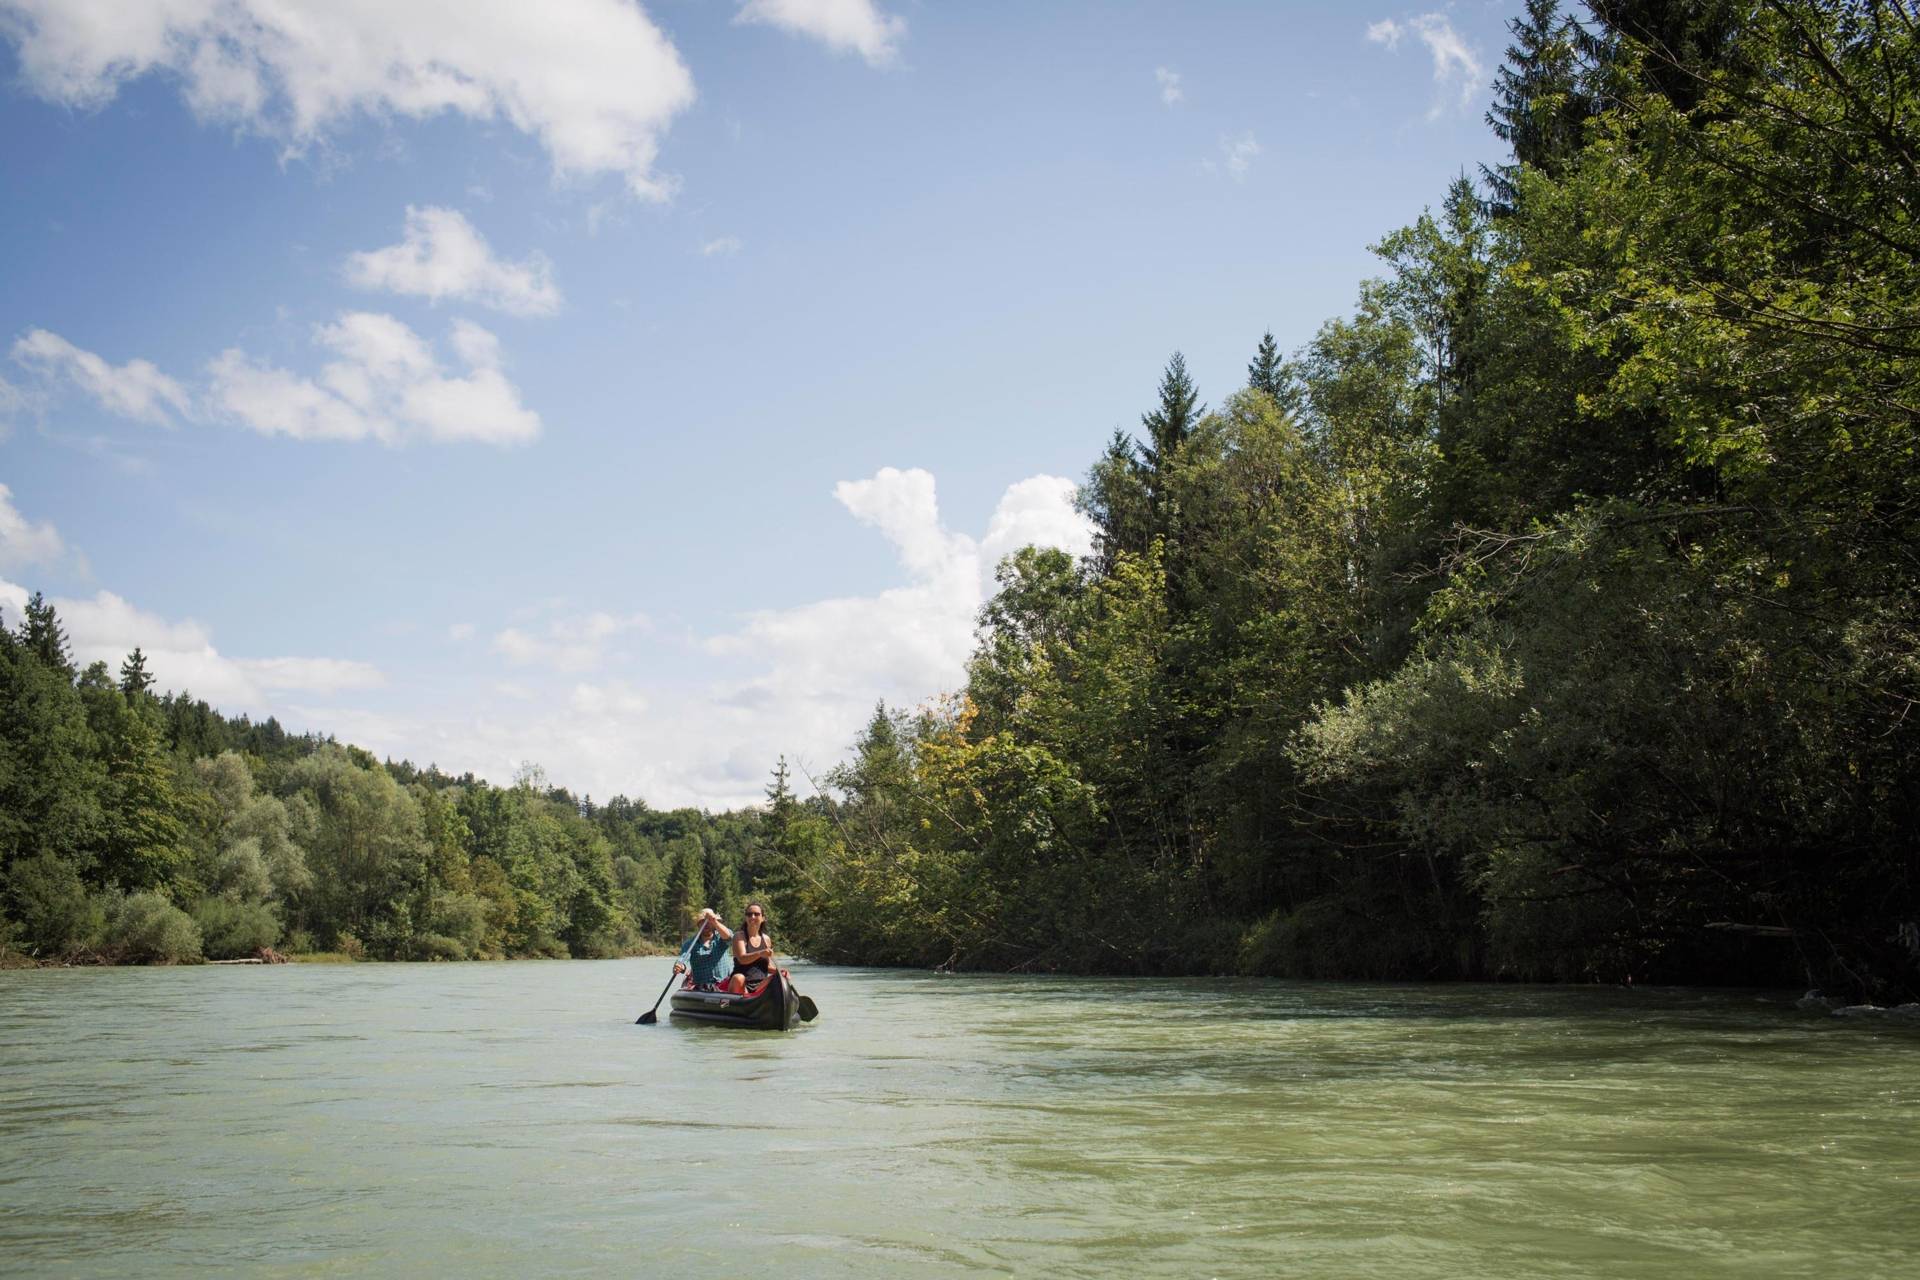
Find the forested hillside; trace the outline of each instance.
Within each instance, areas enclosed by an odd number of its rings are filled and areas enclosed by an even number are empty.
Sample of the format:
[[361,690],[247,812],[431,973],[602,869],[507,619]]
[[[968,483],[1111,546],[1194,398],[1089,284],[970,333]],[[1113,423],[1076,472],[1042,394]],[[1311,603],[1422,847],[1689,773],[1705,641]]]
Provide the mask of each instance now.
[[613,955],[676,936],[687,915],[709,903],[738,919],[743,892],[753,885],[759,816],[657,811],[622,797],[600,805],[547,784],[536,768],[507,788],[391,762],[317,736],[290,736],[274,720],[229,719],[185,693],[156,696],[138,649],[114,676],[102,662],[76,672],[55,610],[35,596],[17,629],[0,628],[0,950],[42,960],[175,961],[245,957],[267,947],[394,959]]
[[1920,26],[1910,3],[1596,1],[1578,13],[1533,0],[1518,20],[1488,118],[1513,162],[1455,183],[1434,208],[1376,246],[1385,272],[1289,360],[1269,337],[1211,410],[1175,355],[1138,433],[1116,433],[1080,494],[1100,536],[1093,563],[1032,549],[1004,563],[963,693],[936,707],[878,713],[852,756],[826,779],[835,802],[804,809],[777,785],[769,819],[787,882],[774,911],[818,955],[862,962],[1140,972],[1241,971],[1306,976],[1807,982],[1912,999],[1917,973],[1920,488]]

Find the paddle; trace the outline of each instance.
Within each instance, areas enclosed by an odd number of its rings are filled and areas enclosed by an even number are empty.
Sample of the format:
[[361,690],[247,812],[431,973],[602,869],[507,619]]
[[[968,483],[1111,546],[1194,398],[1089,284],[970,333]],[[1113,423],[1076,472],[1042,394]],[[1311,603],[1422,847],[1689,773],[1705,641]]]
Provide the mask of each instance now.
[[[657,1008],[680,975],[677,971],[670,976],[668,984],[663,989],[651,1010],[636,1019],[636,1025],[652,1025],[657,1023]],[[690,964],[692,950],[700,938],[697,931],[682,950],[677,963],[684,962]]]
[[662,990],[653,1007],[636,1020],[636,1025],[652,1025],[657,1023],[657,1008],[680,975],[676,972],[670,976],[669,982]]
[[[798,992],[797,987],[793,987],[797,1000],[797,1010],[803,1022],[812,1022],[818,1015],[818,1010],[814,1001],[809,997]],[[791,987],[792,981],[790,974],[783,970],[782,972]]]

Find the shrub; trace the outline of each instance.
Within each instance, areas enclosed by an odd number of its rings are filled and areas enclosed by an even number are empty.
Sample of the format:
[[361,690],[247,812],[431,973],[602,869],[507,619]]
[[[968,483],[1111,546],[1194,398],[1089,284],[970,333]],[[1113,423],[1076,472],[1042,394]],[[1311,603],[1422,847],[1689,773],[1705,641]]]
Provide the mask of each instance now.
[[118,900],[110,913],[106,928],[106,950],[125,961],[161,964],[198,962],[202,958],[200,929],[190,917],[157,892],[143,891]]
[[413,949],[417,958],[427,960],[459,961],[469,959],[469,953],[465,945],[458,939],[438,934],[418,934],[413,940]]
[[262,903],[243,903],[221,898],[206,898],[194,906],[191,917],[202,934],[202,949],[209,959],[228,959],[250,957],[278,942],[282,927],[272,908]]
[[283,949],[286,953],[296,954],[309,953],[316,950],[316,942],[313,935],[309,930],[296,928],[286,934]]
[[12,900],[17,946],[37,955],[62,955],[99,944],[106,914],[100,901],[90,896],[71,864],[48,854],[17,861],[6,877],[7,896]]

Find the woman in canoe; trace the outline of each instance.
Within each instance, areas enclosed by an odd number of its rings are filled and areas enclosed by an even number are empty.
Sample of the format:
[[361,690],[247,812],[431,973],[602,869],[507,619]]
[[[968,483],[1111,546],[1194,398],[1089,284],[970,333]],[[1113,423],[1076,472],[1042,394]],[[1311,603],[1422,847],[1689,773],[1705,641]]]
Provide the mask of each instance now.
[[774,954],[771,939],[765,928],[765,910],[761,903],[747,903],[744,921],[738,932],[733,935],[732,950],[734,969],[727,988],[738,995],[762,985],[771,974]]
[[690,973],[688,985],[701,990],[718,990],[729,956],[729,945],[735,938],[710,907],[701,912],[695,933],[682,947],[680,957],[674,965],[674,973]]

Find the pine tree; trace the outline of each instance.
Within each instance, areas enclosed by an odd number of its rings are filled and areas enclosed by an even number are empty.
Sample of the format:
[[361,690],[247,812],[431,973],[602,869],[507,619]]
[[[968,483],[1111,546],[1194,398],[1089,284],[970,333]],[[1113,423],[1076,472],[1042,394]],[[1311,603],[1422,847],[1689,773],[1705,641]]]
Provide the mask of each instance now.
[[1154,411],[1142,416],[1142,423],[1148,430],[1149,443],[1141,447],[1141,458],[1148,480],[1149,494],[1157,500],[1159,490],[1156,481],[1179,448],[1190,436],[1207,408],[1198,404],[1197,389],[1188,374],[1183,354],[1176,351],[1170,359],[1159,388],[1160,402]]
[[667,905],[672,917],[671,923],[675,929],[689,928],[697,914],[708,905],[704,873],[705,853],[699,838],[689,834],[677,842],[673,851],[667,890]]
[[764,790],[767,804],[761,818],[761,840],[766,847],[777,848],[794,815],[797,802],[791,787],[789,767],[782,753],[778,758],[771,781]]
[[1279,403],[1283,403],[1285,377],[1274,334],[1269,330],[1264,335],[1257,349],[1255,357],[1248,367],[1248,387],[1263,392]]
[[26,619],[21,634],[21,640],[47,666],[71,677],[74,671],[65,633],[52,606],[46,602],[41,592],[35,592],[26,606]]
[[139,694],[147,693],[153,685],[153,678],[146,668],[146,656],[137,645],[120,667],[120,690],[129,697]]
[[1512,147],[1514,163],[1480,169],[1491,192],[1491,210],[1500,215],[1511,213],[1518,199],[1518,173],[1523,166],[1554,174],[1579,150],[1583,123],[1595,113],[1595,104],[1582,82],[1577,43],[1578,26],[1560,11],[1558,0],[1527,0],[1525,16],[1508,22],[1515,42],[1506,49],[1506,61],[1496,74],[1493,104],[1484,118],[1496,136]]
[[107,827],[101,878],[128,891],[166,887],[188,859],[188,834],[179,816],[168,763],[156,728],[138,708],[130,708],[123,715],[111,748],[105,794]]
[[1075,506],[1094,526],[1095,551],[1092,560],[1098,577],[1110,576],[1121,553],[1140,554],[1151,544],[1152,528],[1137,444],[1127,432],[1117,429],[1100,459],[1090,470],[1087,481],[1076,494]]

